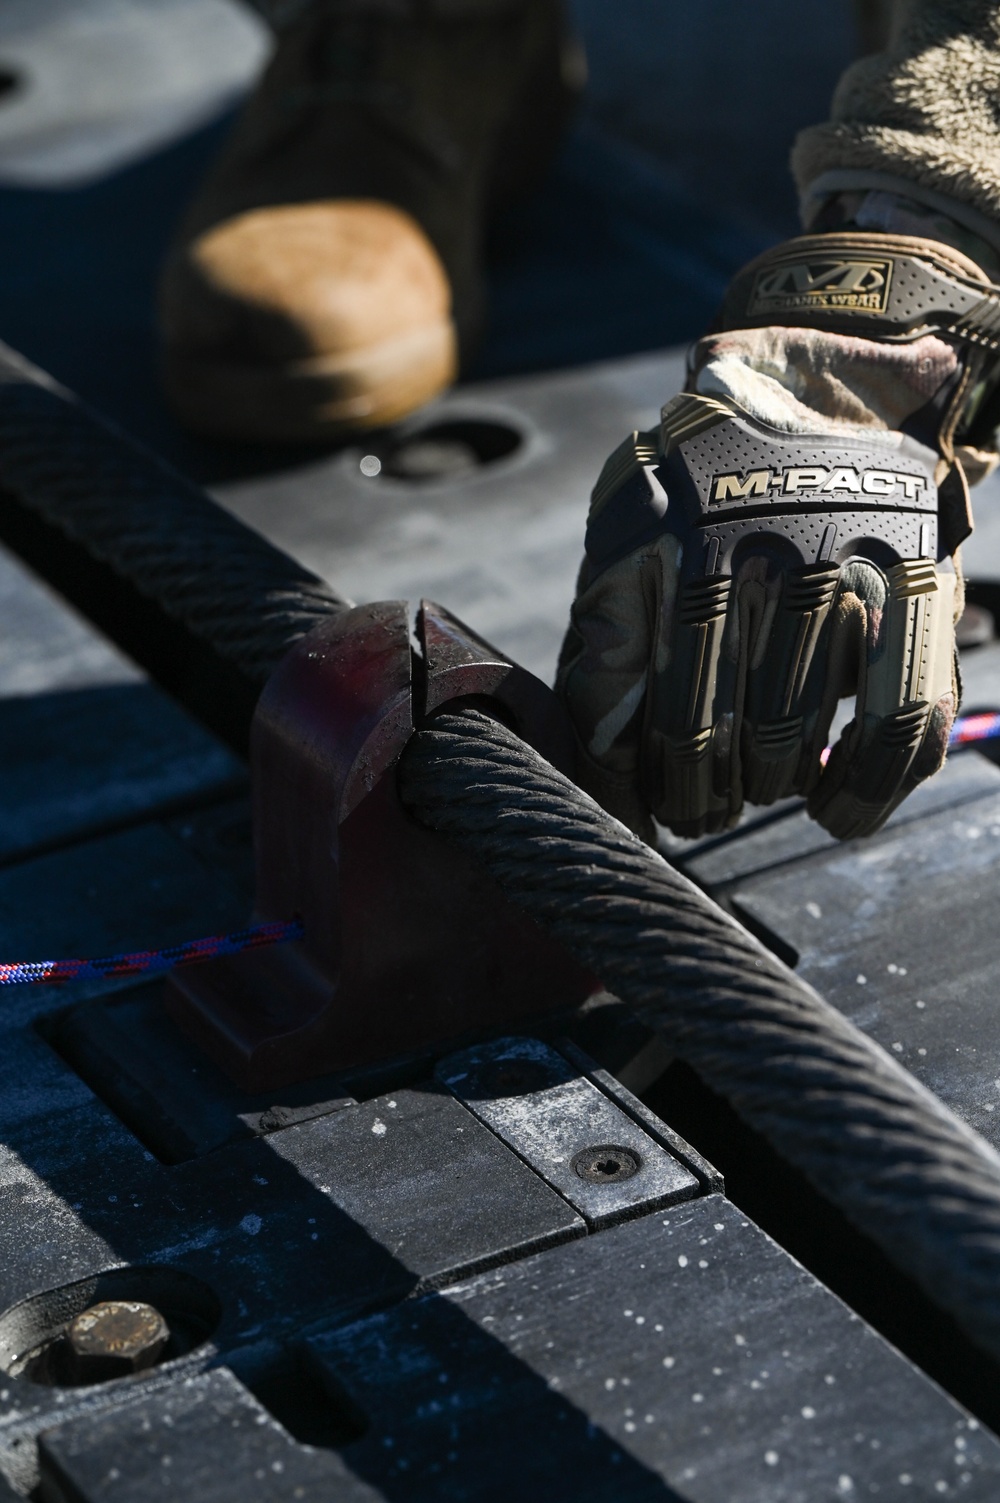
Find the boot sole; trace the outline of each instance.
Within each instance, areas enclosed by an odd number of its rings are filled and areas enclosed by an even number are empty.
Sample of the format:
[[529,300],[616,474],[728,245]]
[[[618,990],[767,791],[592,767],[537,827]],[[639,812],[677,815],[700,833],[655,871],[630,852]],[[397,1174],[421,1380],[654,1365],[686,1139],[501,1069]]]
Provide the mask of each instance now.
[[163,376],[167,398],[176,416],[185,426],[207,436],[253,442],[321,442],[400,421],[454,383],[458,366],[456,330],[450,319],[372,346],[280,365],[226,361],[170,347],[165,352]]

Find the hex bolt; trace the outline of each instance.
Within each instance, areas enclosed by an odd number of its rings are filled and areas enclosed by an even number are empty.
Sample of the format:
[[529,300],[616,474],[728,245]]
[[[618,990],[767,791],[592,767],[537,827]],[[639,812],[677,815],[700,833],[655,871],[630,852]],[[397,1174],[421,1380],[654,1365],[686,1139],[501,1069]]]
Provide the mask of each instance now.
[[635,1150],[613,1145],[597,1145],[578,1152],[572,1160],[572,1167],[578,1176],[589,1183],[600,1184],[617,1183],[631,1178],[637,1173],[641,1165],[641,1159]]
[[154,1365],[166,1346],[170,1335],[168,1326],[162,1315],[151,1305],[137,1301],[109,1300],[93,1305],[76,1316],[67,1327],[66,1338],[73,1377],[79,1383],[95,1383],[144,1371]]

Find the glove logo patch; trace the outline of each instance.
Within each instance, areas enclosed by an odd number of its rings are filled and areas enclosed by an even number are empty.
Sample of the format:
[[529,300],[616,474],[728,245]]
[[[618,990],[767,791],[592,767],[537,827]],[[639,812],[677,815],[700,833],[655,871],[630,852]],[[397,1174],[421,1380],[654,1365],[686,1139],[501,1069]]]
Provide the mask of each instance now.
[[738,472],[713,475],[709,495],[713,503],[752,500],[756,497],[773,497],[777,495],[840,494],[864,495],[876,500],[895,499],[913,503],[921,499],[920,492],[928,490],[925,476],[875,469],[860,471],[853,467],[792,466],[780,469],[762,468],[743,473]]
[[893,263],[891,259],[869,260],[826,257],[762,268],[755,279],[747,311],[747,317],[802,310],[820,310],[857,311],[869,314],[886,312]]

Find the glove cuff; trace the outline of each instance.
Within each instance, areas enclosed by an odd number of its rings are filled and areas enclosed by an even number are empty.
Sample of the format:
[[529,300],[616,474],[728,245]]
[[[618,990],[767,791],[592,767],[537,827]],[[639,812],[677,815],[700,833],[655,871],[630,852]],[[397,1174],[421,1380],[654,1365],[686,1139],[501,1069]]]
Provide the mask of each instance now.
[[777,326],[814,328],[833,333],[894,341],[911,341],[931,333],[990,351],[1000,350],[1000,290],[969,257],[937,240],[865,231],[844,231],[797,237],[765,252],[739,271],[727,291],[717,328],[730,329]]

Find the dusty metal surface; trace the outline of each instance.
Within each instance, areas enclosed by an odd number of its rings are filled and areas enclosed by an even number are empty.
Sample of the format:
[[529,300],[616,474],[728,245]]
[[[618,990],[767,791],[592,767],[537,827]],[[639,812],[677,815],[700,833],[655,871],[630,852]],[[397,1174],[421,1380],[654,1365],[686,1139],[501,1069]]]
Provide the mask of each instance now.
[[630,1216],[642,1215],[692,1197],[698,1190],[698,1181],[692,1174],[554,1050],[531,1038],[508,1038],[440,1059],[434,1074],[441,1081],[583,1216],[592,1230]]

